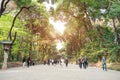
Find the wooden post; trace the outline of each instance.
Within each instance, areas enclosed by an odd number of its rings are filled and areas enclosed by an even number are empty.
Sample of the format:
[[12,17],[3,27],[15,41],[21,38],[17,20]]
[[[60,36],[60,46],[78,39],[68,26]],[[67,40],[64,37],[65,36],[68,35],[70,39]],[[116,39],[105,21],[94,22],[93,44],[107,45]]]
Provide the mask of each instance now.
[[4,48],[3,51],[4,49],[4,59],[2,67],[2,69],[7,69],[7,66],[8,56],[12,42],[13,41],[8,40],[4,40],[1,42],[0,43],[3,44]]
[[3,70],[7,69],[7,65],[8,55],[8,51],[4,50],[4,61],[2,67]]

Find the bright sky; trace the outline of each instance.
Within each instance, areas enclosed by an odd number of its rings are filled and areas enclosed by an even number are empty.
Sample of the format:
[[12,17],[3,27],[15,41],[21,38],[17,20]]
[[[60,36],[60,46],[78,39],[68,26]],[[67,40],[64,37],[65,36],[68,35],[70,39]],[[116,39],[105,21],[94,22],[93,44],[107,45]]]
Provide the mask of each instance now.
[[51,3],[51,0],[49,0],[49,3],[45,2],[42,3],[46,6],[46,10],[49,11],[51,7],[55,9],[56,9],[56,5]]
[[[2,1],[3,0],[0,0],[0,5]],[[1,9],[1,5],[0,7]]]

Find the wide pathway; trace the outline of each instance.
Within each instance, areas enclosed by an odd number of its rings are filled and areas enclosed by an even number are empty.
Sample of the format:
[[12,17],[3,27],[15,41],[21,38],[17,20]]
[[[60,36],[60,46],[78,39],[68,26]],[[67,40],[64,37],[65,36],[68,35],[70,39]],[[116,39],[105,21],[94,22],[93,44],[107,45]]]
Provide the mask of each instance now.
[[101,70],[103,69],[92,67],[90,67],[85,70],[86,69],[81,69],[77,66],[79,65],[73,65],[71,64],[67,67],[58,65],[56,66],[40,65],[32,66],[28,68],[18,67],[20,68],[13,68],[5,70],[0,70],[0,80],[120,80],[120,72],[118,71],[111,70],[105,71]]

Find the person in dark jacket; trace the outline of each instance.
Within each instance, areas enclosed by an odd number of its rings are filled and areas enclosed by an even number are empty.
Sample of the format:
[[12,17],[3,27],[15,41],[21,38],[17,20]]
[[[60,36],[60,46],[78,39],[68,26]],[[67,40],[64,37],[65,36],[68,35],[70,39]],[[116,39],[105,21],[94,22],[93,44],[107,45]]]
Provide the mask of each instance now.
[[65,60],[66,67],[68,67],[68,59]]
[[31,60],[29,56],[27,59],[27,67],[29,67],[31,62]]
[[78,61],[80,69],[82,69],[83,63],[83,57],[80,57]]
[[85,70],[88,66],[88,60],[86,56],[83,58],[83,66]]

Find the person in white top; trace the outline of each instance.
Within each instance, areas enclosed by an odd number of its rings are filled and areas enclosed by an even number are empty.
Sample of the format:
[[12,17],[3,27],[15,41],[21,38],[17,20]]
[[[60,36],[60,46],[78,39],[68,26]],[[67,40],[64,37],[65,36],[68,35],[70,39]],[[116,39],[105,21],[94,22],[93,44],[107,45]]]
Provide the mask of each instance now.
[[64,64],[64,60],[65,59],[61,58],[61,64],[60,62],[61,66]]

